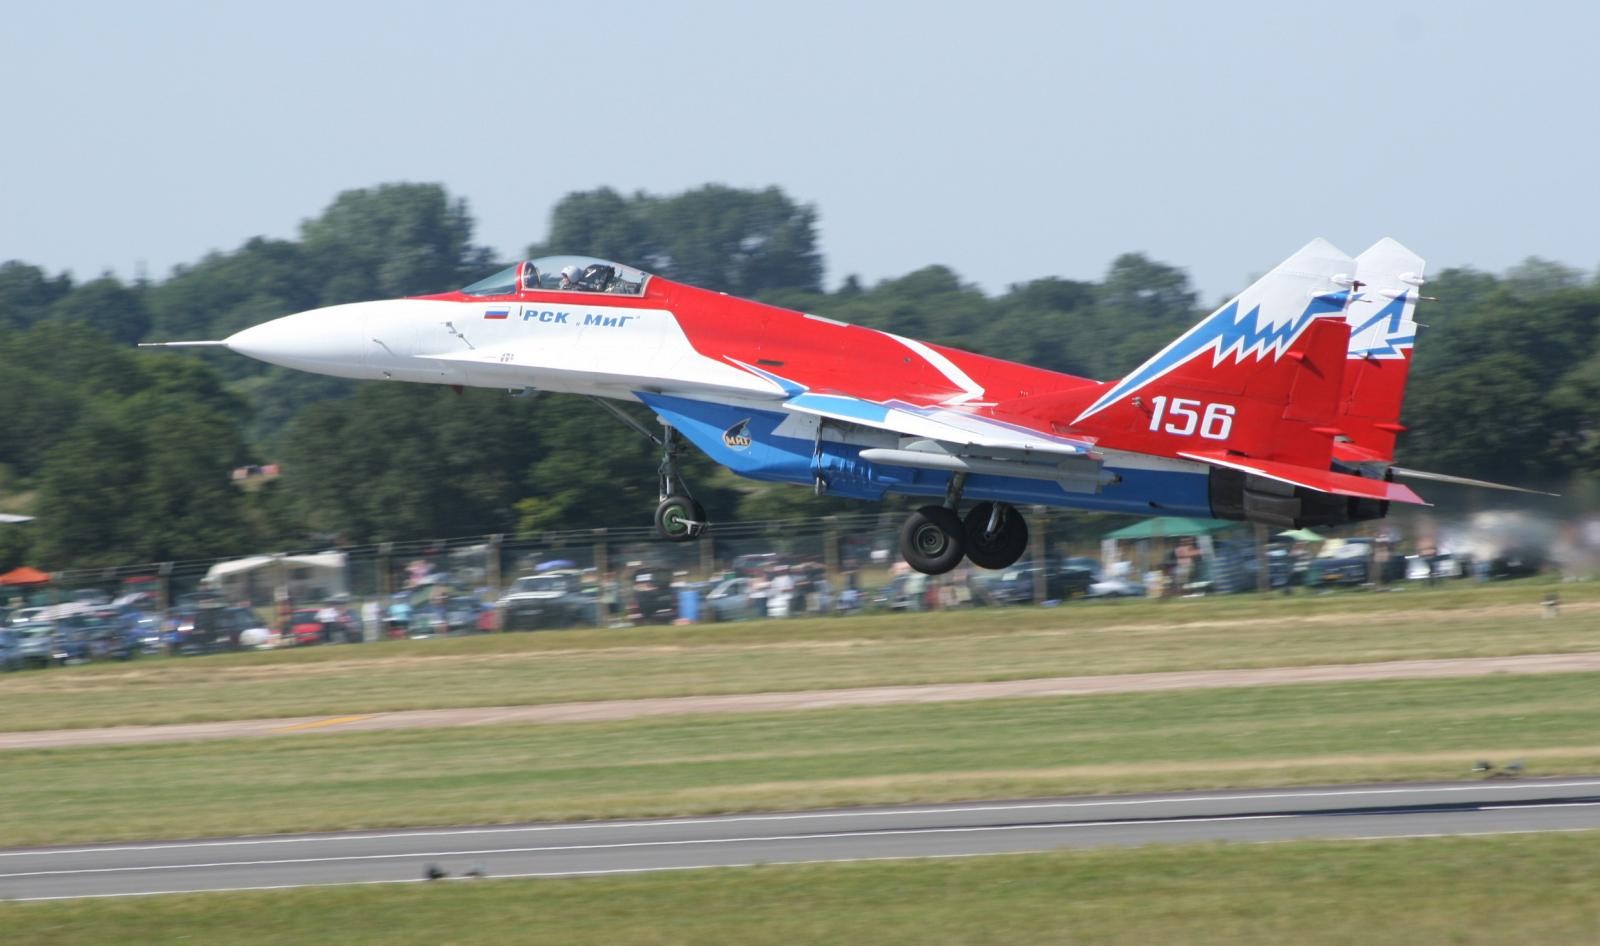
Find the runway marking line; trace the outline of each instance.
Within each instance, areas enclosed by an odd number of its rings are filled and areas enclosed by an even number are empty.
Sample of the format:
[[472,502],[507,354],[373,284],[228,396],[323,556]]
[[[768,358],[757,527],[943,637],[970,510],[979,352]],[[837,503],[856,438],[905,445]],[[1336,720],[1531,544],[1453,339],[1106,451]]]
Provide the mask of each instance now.
[[731,837],[637,841],[449,851],[419,851],[297,858],[88,868],[77,868],[0,873],[0,879],[91,874],[139,873],[153,871],[190,870],[364,861],[406,860],[420,858],[473,857],[647,848],[709,846],[748,843],[808,842],[870,837],[996,833],[1020,831],[1062,831],[1100,828],[1279,820],[1300,817],[1292,814],[1242,814],[1226,816],[1130,819],[1034,825],[1004,825],[887,829],[753,837]]
[[[0,851],[0,858],[51,855],[90,854],[137,851],[333,842],[581,830],[605,830],[659,826],[688,826],[723,823],[800,821],[824,818],[854,818],[886,815],[934,815],[1080,808],[1156,805],[1179,803],[1378,796],[1416,792],[1417,786],[1400,785],[1392,787],[1367,787],[1351,789],[1262,790],[1148,797],[1107,797],[1032,802],[859,809],[774,813],[757,813],[720,816],[473,827],[255,837],[190,841],[164,841],[57,848],[25,848]],[[1513,781],[1431,785],[1423,790],[1436,792],[1513,791],[1536,787],[1544,790],[1586,788],[1600,790],[1600,779],[1566,779],[1554,781]]]
[[[838,859],[764,860],[760,862],[681,865],[654,867],[519,872],[493,875],[496,880],[596,877],[663,872],[673,872],[761,867],[905,861],[939,861],[978,858],[997,858],[1027,856],[1038,852],[976,852],[938,855],[888,855]],[[95,893],[11,898],[8,902],[33,902],[87,899],[112,899],[195,894],[281,890],[331,886],[368,886],[435,882],[422,878],[395,879],[326,883],[266,885],[179,890],[153,890],[115,893]],[[1593,832],[1593,828],[1557,828],[1559,829],[1376,835],[1325,839],[1331,842],[1380,842],[1401,840],[1536,834],[1551,834]],[[1287,838],[1250,842],[1265,845],[1308,842],[1306,838]],[[449,882],[469,882],[482,879],[457,875],[440,879]]]
[[286,726],[273,728],[272,732],[294,732],[347,724],[374,718],[375,714],[365,714],[334,717]]

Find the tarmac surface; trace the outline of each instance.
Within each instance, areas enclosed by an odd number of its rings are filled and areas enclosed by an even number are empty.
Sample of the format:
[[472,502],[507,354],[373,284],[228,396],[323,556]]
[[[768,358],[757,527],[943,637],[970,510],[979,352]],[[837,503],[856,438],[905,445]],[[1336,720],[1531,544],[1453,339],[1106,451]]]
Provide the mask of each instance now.
[[489,878],[583,876],[773,864],[975,856],[1099,846],[1208,841],[1271,842],[1298,839],[1371,839],[1600,829],[1600,779],[1575,778],[1427,784],[1401,784],[1050,799],[652,820],[444,828],[0,850],[0,900],[44,900],[350,884],[399,883]]
[[680,715],[776,712],[897,704],[1050,697],[1203,688],[1251,687],[1317,683],[1480,676],[1493,673],[1518,674],[1600,672],[1600,653],[1567,653],[1329,665],[1074,676],[990,682],[889,686],[800,691],[401,711],[349,715],[238,720],[199,723],[54,730],[0,732],[0,751],[290,736],[327,732],[364,732],[504,724],[549,724],[621,720]]

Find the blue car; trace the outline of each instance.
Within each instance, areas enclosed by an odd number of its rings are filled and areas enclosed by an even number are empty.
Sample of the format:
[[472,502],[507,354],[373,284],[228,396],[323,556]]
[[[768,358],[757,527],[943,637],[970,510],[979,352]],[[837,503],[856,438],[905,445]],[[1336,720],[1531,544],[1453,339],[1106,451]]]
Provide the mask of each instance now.
[[22,669],[23,665],[16,633],[10,629],[0,628],[0,672],[8,672]]
[[50,623],[31,623],[16,627],[12,631],[16,644],[18,658],[23,667],[44,668],[65,663],[68,655],[60,645],[55,628]]

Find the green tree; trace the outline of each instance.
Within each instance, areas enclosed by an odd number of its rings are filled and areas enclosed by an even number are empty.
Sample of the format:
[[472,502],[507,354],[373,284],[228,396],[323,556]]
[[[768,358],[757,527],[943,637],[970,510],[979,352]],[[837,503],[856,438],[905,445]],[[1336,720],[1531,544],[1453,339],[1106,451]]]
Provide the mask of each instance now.
[[[151,288],[147,295],[152,318],[152,335],[165,339],[220,339],[255,323],[320,305],[320,285],[300,244],[257,237],[246,242],[239,250],[227,254],[211,253],[195,265],[178,267],[169,279]],[[228,359],[223,366],[241,369],[258,364],[245,359]],[[238,376],[243,370],[230,370],[230,376]]]
[[641,193],[630,199],[624,198],[611,188],[600,188],[593,191],[571,193],[562,198],[552,211],[549,237],[543,244],[531,246],[527,252],[530,257],[557,254],[589,255],[647,268],[654,264],[663,253],[656,243],[652,227],[641,210],[642,206],[655,199]]
[[1154,261],[1140,253],[1126,253],[1114,260],[1099,288],[1094,321],[1099,325],[1094,334],[1106,343],[1090,360],[1091,376],[1108,379],[1119,377],[1132,370],[1197,320],[1196,295],[1184,270]]
[[310,406],[285,429],[280,444],[282,458],[281,501],[309,534],[358,542],[369,542],[511,531],[525,471],[536,455],[540,438],[530,401],[491,391],[469,390],[458,395],[440,386],[370,384],[361,386],[354,398]]
[[1560,263],[1530,256],[1506,272],[1502,283],[1513,295],[1523,298],[1530,298],[1580,286],[1583,281],[1583,273],[1578,270]]
[[492,265],[489,252],[471,244],[473,223],[464,200],[451,200],[440,184],[396,183],[342,192],[322,215],[301,225],[301,250],[312,271],[320,277],[320,303],[329,304],[448,291],[479,277]]
[[131,344],[144,338],[150,327],[151,319],[140,290],[126,286],[110,275],[77,286],[50,306],[47,316],[50,320],[85,324],[118,341]]
[[72,279],[66,273],[50,279],[41,268],[14,260],[0,264],[0,328],[26,328],[42,318],[50,307],[73,289]]
[[625,199],[610,189],[568,195],[553,210],[549,239],[528,249],[528,256],[569,253],[598,256],[637,266],[671,279],[714,290],[752,297],[777,288],[820,291],[822,261],[816,247],[815,210],[795,203],[776,187],[755,191],[710,185],[672,197],[656,197],[641,193]]
[[1416,379],[1411,385],[1406,422],[1410,430],[1401,443],[1405,465],[1510,482],[1550,477],[1550,412],[1537,377],[1537,366],[1525,356],[1513,353],[1492,354],[1469,366]]

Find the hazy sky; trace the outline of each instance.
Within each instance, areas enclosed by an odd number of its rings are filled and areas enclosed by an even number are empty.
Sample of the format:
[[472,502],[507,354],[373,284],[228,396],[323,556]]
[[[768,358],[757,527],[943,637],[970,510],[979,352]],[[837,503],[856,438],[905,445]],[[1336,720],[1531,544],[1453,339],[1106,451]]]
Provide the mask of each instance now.
[[1599,4],[1522,2],[1218,3],[674,2],[545,3],[527,0],[95,3],[60,0],[11,5],[0,32],[5,135],[0,140],[0,255],[89,278],[108,268],[126,278],[142,264],[152,277],[257,235],[292,237],[342,190],[392,181],[440,182],[469,203],[481,241],[509,259],[546,234],[550,208],[565,193],[602,186],[667,195],[707,183],[780,188],[817,209],[830,286],[851,272],[872,281],[940,262],[991,292],[1043,275],[1097,280],[1117,253],[1136,250],[1187,269],[1207,300],[1232,291],[1319,234],[1352,253],[1390,234],[1440,266],[1470,265],[1496,272],[1533,254],[1589,270],[1600,262]]

